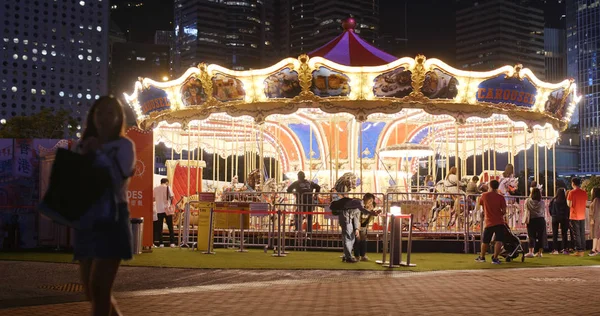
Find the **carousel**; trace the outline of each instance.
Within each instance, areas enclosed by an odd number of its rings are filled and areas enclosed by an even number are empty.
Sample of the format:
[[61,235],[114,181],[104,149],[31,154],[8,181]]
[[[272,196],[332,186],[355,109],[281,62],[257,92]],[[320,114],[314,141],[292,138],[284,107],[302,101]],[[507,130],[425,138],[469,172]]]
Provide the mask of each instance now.
[[[140,77],[131,94],[125,94],[126,100],[134,110],[140,128],[153,130],[156,145],[162,143],[171,149],[171,158],[166,165],[177,199],[200,192],[249,191],[281,191],[302,169],[307,178],[328,190],[341,175],[351,172],[357,176],[356,192],[408,192],[421,190],[423,172],[443,180],[454,167],[459,179],[484,173],[480,181],[487,181],[492,176],[499,176],[505,166],[497,166],[497,156],[504,155],[503,161],[513,163],[518,153],[534,146],[535,177],[539,176],[538,158],[554,153],[554,146],[568,123],[579,99],[574,81],[570,79],[557,83],[549,83],[539,80],[532,71],[520,65],[510,65],[486,72],[463,71],[452,67],[440,60],[423,56],[398,58],[379,50],[360,38],[355,31],[356,22],[351,17],[343,22],[344,32],[321,48],[297,58],[287,58],[265,69],[234,71],[217,65],[200,63],[197,67],[188,69],[180,78],[165,82]],[[202,168],[206,167],[206,155],[211,155],[213,179],[202,179]]]

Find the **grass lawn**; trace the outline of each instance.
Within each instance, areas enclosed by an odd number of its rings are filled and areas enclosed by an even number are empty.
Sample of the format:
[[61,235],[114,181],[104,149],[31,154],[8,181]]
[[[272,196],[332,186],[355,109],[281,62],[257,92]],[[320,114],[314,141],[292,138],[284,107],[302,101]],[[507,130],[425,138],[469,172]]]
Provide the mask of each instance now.
[[[154,249],[153,253],[146,253],[135,256],[133,260],[123,263],[127,266],[187,268],[255,269],[298,269],[371,270],[389,270],[373,262],[361,262],[354,264],[342,263],[340,257],[341,253],[333,252],[321,252],[305,251],[291,252],[285,257],[272,257],[272,252],[265,253],[261,250],[251,250],[246,253],[239,253],[234,250],[224,249],[216,249],[216,255],[205,255],[200,252],[187,249],[179,249],[162,248]],[[474,262],[476,255],[470,254],[424,253],[412,253],[411,263],[416,263],[416,267],[403,267],[393,269],[399,271],[429,271],[475,269],[522,268],[564,266],[579,266],[600,265],[600,257],[577,257],[562,255],[546,255],[542,258],[527,258],[523,264],[519,257],[516,261],[508,263],[504,262],[500,265],[491,265],[489,255],[486,263],[478,263]],[[2,252],[0,256],[0,260],[49,262],[68,263],[72,262],[72,255],[67,253],[35,252]],[[381,254],[370,254],[371,260],[381,260]]]

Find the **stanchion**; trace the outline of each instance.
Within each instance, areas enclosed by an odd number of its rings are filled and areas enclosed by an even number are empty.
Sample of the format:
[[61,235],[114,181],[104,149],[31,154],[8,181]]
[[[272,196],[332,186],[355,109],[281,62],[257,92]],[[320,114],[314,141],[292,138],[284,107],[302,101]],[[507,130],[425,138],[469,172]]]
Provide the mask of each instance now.
[[[411,265],[410,260],[412,249],[412,238],[413,226],[414,214],[410,214],[409,221],[408,239],[407,244],[407,258],[406,262],[400,262],[400,265],[403,266],[413,267],[417,265],[416,264],[412,264]],[[400,242],[401,244],[401,239]]]
[[[244,217],[245,213],[241,212],[243,213],[240,213],[240,247],[237,251],[237,252],[241,252],[243,253],[248,251],[244,249]],[[249,217],[249,214],[248,215]]]
[[285,216],[285,212],[282,212],[279,208],[278,213],[279,211],[282,215],[283,219],[283,226],[280,220],[280,225],[282,225],[283,228],[282,231],[283,233],[280,238],[281,242],[281,252],[282,254],[286,254],[290,253],[286,251],[286,241],[285,243],[286,237],[286,233]]
[[278,238],[277,253],[272,255],[274,257],[284,257],[287,255],[283,252],[282,251],[282,242],[281,225],[281,213],[282,213],[280,209],[277,210],[278,228]]
[[190,207],[190,202],[188,201],[185,206],[184,216],[183,221],[183,227],[184,225],[183,232],[183,236],[180,241],[180,248],[184,248],[183,247],[187,248],[191,245],[188,244],[190,243],[189,238],[190,233],[189,233]]
[[203,252],[203,254],[215,254],[212,247],[213,245],[213,236],[214,224],[213,226],[214,220],[214,211],[212,207],[210,210],[209,222],[208,237],[207,241],[208,245],[207,247],[207,251]]
[[388,244],[388,233],[389,217],[387,212],[385,215],[384,223],[383,242],[383,251],[382,260],[377,260],[376,263],[384,265],[389,264],[387,260]]

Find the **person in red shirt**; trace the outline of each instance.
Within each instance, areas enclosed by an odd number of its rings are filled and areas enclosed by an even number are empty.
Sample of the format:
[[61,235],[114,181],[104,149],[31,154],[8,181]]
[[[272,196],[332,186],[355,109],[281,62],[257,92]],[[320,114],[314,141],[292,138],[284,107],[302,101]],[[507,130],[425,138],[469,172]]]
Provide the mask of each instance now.
[[586,238],[585,237],[585,224],[586,206],[588,198],[587,192],[581,189],[581,179],[577,178],[572,178],[571,183],[574,189],[570,191],[567,196],[567,203],[570,208],[570,220],[575,242],[575,252],[573,255],[582,257],[584,254]]
[[498,257],[501,251],[503,241],[506,228],[505,225],[504,215],[506,214],[506,201],[503,195],[498,193],[499,183],[496,179],[495,180],[490,181],[490,191],[483,194],[480,199],[480,202],[484,209],[485,224],[482,239],[480,256],[475,260],[478,262],[485,262],[485,255],[487,252],[489,243],[491,242],[493,236],[495,235],[495,241],[494,253],[492,257],[492,264],[500,264]]

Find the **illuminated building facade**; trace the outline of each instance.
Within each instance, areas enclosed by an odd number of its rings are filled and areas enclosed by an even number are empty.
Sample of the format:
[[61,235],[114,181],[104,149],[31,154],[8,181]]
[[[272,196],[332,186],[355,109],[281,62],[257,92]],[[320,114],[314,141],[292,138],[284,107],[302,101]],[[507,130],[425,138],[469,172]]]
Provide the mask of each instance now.
[[1,38],[2,52],[0,56],[1,71],[0,88],[0,119],[9,119],[16,116],[30,115],[46,108],[54,110],[64,109],[70,111],[72,116],[82,122],[93,100],[107,93],[109,6],[108,1],[31,1],[27,4],[18,0],[4,0],[1,6],[4,19]]
[[279,12],[281,21],[280,44],[282,56],[296,56],[302,53],[307,53],[323,45],[342,32],[341,21],[351,15],[358,22],[355,31],[363,39],[371,44],[377,43],[379,36],[379,0],[282,0]]
[[579,105],[579,125],[581,136],[581,145],[580,168],[583,173],[600,173],[600,71],[598,67],[598,60],[600,49],[600,0],[568,0],[567,5],[567,67],[569,76],[575,78],[579,90],[583,97]]
[[273,0],[244,0],[226,1],[200,0],[196,1],[180,0],[174,0],[175,21],[174,26],[174,38],[171,53],[173,74],[177,75],[200,62],[213,63],[226,67],[238,70],[261,67],[272,61],[277,53],[273,48],[274,34],[274,13]]
[[523,66],[532,70],[538,78],[545,78],[544,33],[544,10],[532,6],[526,1],[488,0],[490,1],[467,1],[458,10],[456,14],[456,53],[457,65],[459,69],[481,71],[494,69],[504,65],[524,64]]

